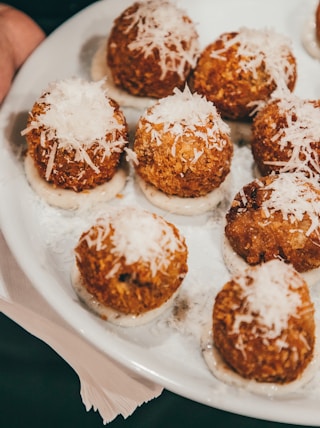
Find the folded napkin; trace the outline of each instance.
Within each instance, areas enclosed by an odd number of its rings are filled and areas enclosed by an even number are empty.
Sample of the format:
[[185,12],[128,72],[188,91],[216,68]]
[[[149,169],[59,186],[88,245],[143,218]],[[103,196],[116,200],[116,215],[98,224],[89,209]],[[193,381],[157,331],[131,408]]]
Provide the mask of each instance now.
[[139,376],[112,360],[88,343],[61,318],[32,286],[17,264],[0,232],[0,311],[19,324],[27,331],[45,342],[57,352],[75,371],[79,377],[81,386],[80,393],[84,404],[87,410],[93,409],[99,412],[105,424],[111,421],[120,414],[125,418],[132,414],[137,407],[160,395],[164,388]]

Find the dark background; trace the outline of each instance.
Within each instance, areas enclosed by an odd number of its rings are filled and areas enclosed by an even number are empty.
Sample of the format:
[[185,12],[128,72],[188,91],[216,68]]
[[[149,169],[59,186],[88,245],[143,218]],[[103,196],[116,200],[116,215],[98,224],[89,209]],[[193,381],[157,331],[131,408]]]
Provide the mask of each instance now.
[[[0,428],[101,428],[103,424],[101,416],[92,410],[87,412],[81,400],[79,379],[73,369],[46,344],[29,334],[19,326],[2,314],[0,314]],[[216,428],[224,427],[251,428],[287,428],[296,426],[252,419],[217,410],[183,398],[165,390],[160,397],[138,408],[126,421],[120,416],[106,427],[111,428],[188,428],[194,427],[199,428],[208,426]],[[70,17],[93,2],[86,0],[80,0],[75,2],[46,0],[20,0],[6,2],[20,9],[32,16],[43,29],[48,34]]]
[[[87,412],[81,400],[79,379],[71,367],[63,360],[47,345],[31,335],[5,316],[0,313],[0,428],[104,428],[101,416],[92,410]],[[178,396],[165,390],[161,396],[140,407],[126,420],[120,416],[106,426],[110,428],[200,428],[207,427],[222,428],[285,428],[294,427],[293,425],[281,424],[244,417],[214,409]]]
[[10,1],[4,0],[3,2],[11,5],[21,10],[31,16],[43,29],[47,34],[51,33],[55,28],[61,24],[67,19],[90,4],[94,3],[94,1],[86,0],[71,1],[63,0],[16,0]]

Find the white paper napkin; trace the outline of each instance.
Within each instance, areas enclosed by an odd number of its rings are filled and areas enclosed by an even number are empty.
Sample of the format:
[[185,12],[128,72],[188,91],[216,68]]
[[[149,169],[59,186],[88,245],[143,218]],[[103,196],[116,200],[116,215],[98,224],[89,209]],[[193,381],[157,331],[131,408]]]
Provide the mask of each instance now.
[[104,424],[108,423],[120,414],[125,418],[132,414],[137,407],[160,395],[164,388],[134,373],[112,360],[88,343],[61,318],[32,286],[15,261],[0,231],[0,311],[16,322],[29,332],[44,341],[56,351],[75,371],[79,377],[81,386],[80,393],[84,404],[87,410],[93,408],[100,413]]

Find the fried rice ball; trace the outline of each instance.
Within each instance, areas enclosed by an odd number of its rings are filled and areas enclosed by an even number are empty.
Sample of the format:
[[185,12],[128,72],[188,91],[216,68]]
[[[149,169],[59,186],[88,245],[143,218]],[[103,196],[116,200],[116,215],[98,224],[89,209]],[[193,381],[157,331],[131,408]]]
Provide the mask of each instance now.
[[320,158],[320,101],[306,100],[301,99],[291,94],[287,94],[282,98],[276,99],[266,105],[263,109],[258,112],[253,121],[251,146],[254,159],[258,167],[259,171],[262,175],[267,175],[273,172],[284,172],[299,171],[304,172],[309,178],[314,177],[319,180],[320,168],[319,160]]
[[315,331],[314,306],[310,298],[307,284],[292,266],[277,260],[273,260],[261,266],[249,269],[243,275],[232,278],[217,295],[214,303],[212,328],[214,344],[227,364],[242,377],[260,382],[271,382],[281,384],[289,383],[300,377],[313,358],[315,345]]
[[135,137],[133,149],[137,157],[136,172],[142,179],[167,195],[173,195],[183,198],[195,198],[207,194],[221,185],[229,173],[233,152],[233,147],[230,137],[229,127],[221,119],[214,105],[205,98],[196,93],[192,94],[187,86],[183,91],[175,89],[174,94],[160,100],[147,110],[139,121]]
[[123,314],[137,316],[160,307],[166,303],[179,288],[188,271],[187,259],[188,255],[188,250],[184,239],[177,228],[158,215],[138,209],[129,207],[115,211],[98,219],[90,229],[83,233],[75,249],[77,267],[81,275],[84,286],[91,295],[103,306],[111,308]]
[[320,266],[320,189],[310,180],[300,173],[283,173],[276,175],[270,175],[257,179],[246,185],[237,193],[226,215],[225,235],[226,239],[225,244],[230,245],[233,251],[249,265],[257,265],[273,259],[280,259],[293,265],[298,272],[308,272]]
[[88,82],[78,78],[72,78],[51,83],[34,104],[28,118],[27,127],[23,132],[26,138],[28,148],[27,155],[31,157],[41,178],[55,187],[63,189],[70,189],[76,192],[80,192],[90,189],[107,182],[115,175],[120,163],[121,155],[128,143],[128,127],[124,116],[117,103],[108,97],[102,87],[102,82]]
[[176,7],[172,2],[165,0],[149,0],[151,1],[136,2],[128,8],[115,20],[107,42],[107,62],[115,84],[133,95],[145,97],[161,98],[172,93],[175,87],[182,88],[191,70],[195,65],[200,51],[199,44],[199,37],[193,23],[184,11]]
[[287,87],[292,91],[295,85],[297,76],[296,65],[296,60],[292,52],[290,44],[286,38],[271,31],[257,30],[242,28],[236,32],[224,33],[202,51],[191,80],[193,89],[199,93],[204,95],[215,104],[223,117],[230,119],[247,119],[256,112],[260,105],[270,99],[272,93],[278,87]]

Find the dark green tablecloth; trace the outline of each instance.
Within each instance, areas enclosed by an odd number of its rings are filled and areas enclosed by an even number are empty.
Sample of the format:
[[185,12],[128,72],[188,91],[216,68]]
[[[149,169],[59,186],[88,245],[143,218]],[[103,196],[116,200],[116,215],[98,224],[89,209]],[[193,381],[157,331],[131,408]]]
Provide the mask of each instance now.
[[[0,313],[0,428],[87,428],[104,427],[100,415],[92,410],[87,412],[81,400],[79,380],[73,369],[48,346],[44,343],[31,335]],[[162,395],[137,409],[126,421],[121,416],[109,424],[107,428],[192,428],[211,427],[218,428],[222,427],[253,428],[287,428],[293,425],[280,424],[239,416],[211,408],[164,391]]]
[[[93,411],[87,412],[81,400],[79,389],[79,379],[72,369],[54,352],[44,343],[27,333],[20,327],[0,313],[0,428],[75,428],[87,428],[103,427],[101,416]],[[224,427],[251,428],[255,427],[264,428],[287,428],[293,426],[262,421],[238,416],[210,408],[177,396],[165,390],[160,397],[137,409],[133,415],[126,420],[120,417],[108,425],[108,428],[158,428]],[[8,3],[23,10],[34,18],[48,34],[69,17],[92,2],[87,0],[81,0],[70,2],[63,0],[29,0],[13,0]]]

